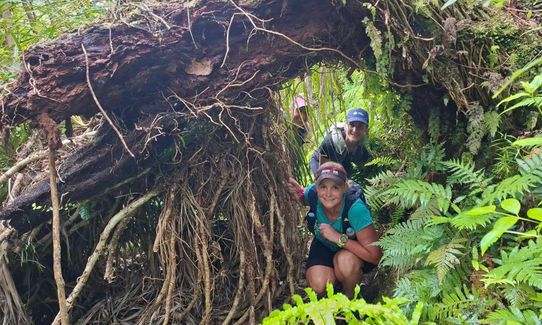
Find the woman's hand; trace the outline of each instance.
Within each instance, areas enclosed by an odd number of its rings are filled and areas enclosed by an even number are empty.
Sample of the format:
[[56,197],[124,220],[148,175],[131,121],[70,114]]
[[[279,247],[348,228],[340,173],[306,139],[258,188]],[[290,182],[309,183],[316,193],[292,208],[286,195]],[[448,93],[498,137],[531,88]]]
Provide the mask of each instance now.
[[330,224],[322,223],[320,224],[319,225],[319,231],[321,236],[330,241],[334,243],[339,243],[341,235],[341,234],[334,229]]
[[291,198],[296,201],[301,202],[301,199],[304,194],[304,189],[294,178],[290,177],[286,185],[287,189],[290,194]]

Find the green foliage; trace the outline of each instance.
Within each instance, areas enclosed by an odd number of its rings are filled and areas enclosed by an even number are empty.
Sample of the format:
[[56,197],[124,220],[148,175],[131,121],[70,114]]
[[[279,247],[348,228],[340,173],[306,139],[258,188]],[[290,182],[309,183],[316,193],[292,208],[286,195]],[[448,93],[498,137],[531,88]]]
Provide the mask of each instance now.
[[[295,301],[295,306],[284,304],[282,310],[275,310],[260,323],[264,325],[281,324],[290,324],[309,323],[318,325],[321,324],[334,324],[337,319],[345,320],[349,324],[359,323],[368,324],[418,324],[418,321],[422,306],[420,303],[416,309],[411,318],[407,318],[401,308],[409,300],[397,298],[394,299],[384,298],[382,303],[378,303],[373,305],[367,303],[362,299],[354,299],[350,300],[344,295],[340,293],[333,293],[332,285],[328,284],[326,298],[317,299],[316,294],[309,288],[305,289],[309,298],[308,302],[304,302],[300,295],[295,295],[291,298]],[[359,293],[359,286],[356,289],[356,297]]]
[[406,179],[397,183],[391,188],[380,195],[390,196],[389,203],[394,203],[403,207],[408,208],[420,206],[426,206],[433,200],[441,211],[446,211],[449,207],[452,195],[451,188],[449,187],[445,187],[439,184],[425,182],[420,180],[412,180]]
[[514,325],[538,325],[542,324],[539,316],[532,310],[521,310],[515,307],[512,307],[508,309],[503,309],[491,312],[486,319],[481,322],[483,324]]
[[456,287],[454,291],[447,294],[442,298],[442,302],[432,305],[431,308],[427,310],[428,318],[431,320],[439,321],[439,323],[447,322],[470,323],[474,324],[477,323],[476,313],[480,311],[480,309],[485,307],[485,302],[476,294],[471,292],[465,285],[461,287]]
[[383,256],[381,261],[381,265],[386,266],[390,266],[402,270],[410,268],[414,266],[419,262],[423,260],[431,250],[434,242],[441,238],[444,232],[442,226],[425,226],[427,218],[406,221],[397,225],[388,231],[380,240],[378,244],[383,250]]
[[0,84],[13,79],[20,69],[18,62],[19,56],[25,49],[41,40],[57,38],[61,33],[75,29],[105,15],[107,8],[110,4],[109,0],[94,1],[86,0],[52,0],[48,1],[8,1],[0,2],[0,9],[3,13],[0,19],[0,45],[0,65],[7,69],[0,70]]
[[447,183],[451,185],[454,184],[460,184],[465,185],[472,184],[476,186],[481,186],[488,181],[484,174],[484,170],[475,170],[474,162],[470,161],[461,161],[457,159],[451,159],[451,160],[443,162],[442,163],[449,172],[451,173],[448,177]]
[[465,246],[461,243],[463,243],[467,240],[459,237],[459,239],[454,239],[450,242],[437,248],[430,252],[426,259],[426,263],[435,267],[437,271],[437,275],[440,283],[442,282],[446,274],[458,264],[460,263],[459,257],[465,253],[461,250],[465,250]]
[[538,239],[536,241],[530,240],[527,245],[522,247],[516,246],[509,252],[502,250],[500,259],[494,257],[493,261],[500,266],[495,268],[485,275],[483,280],[487,286],[495,284],[506,283],[514,285],[525,284],[536,288],[542,291],[542,240]]
[[535,77],[531,82],[521,82],[523,90],[502,100],[498,105],[501,105],[507,103],[512,103],[512,106],[506,109],[503,113],[505,113],[521,107],[531,107],[536,108],[542,116],[542,74]]

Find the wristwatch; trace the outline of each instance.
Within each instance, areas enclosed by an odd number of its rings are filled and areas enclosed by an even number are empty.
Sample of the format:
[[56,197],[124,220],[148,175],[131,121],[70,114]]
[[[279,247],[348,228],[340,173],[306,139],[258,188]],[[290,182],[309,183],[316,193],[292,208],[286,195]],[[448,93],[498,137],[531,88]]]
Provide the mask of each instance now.
[[345,234],[342,234],[340,238],[338,243],[336,245],[340,248],[344,247],[347,242],[348,238],[349,237]]

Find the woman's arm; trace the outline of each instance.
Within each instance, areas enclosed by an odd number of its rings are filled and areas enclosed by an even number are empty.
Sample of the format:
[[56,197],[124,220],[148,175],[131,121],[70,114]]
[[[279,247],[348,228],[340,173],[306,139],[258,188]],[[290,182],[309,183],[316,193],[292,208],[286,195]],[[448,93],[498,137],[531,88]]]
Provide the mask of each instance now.
[[[349,250],[361,259],[376,265],[379,263],[382,255],[380,247],[371,245],[379,239],[375,229],[373,225],[369,225],[356,233],[356,240],[348,239],[343,248]],[[341,234],[339,233],[328,224],[320,224],[320,234],[326,239],[335,243],[339,243]]]
[[373,264],[378,265],[382,256],[381,247],[372,245],[372,244],[379,240],[376,230],[373,225],[369,225],[356,233],[356,240],[349,239],[343,248],[347,249],[363,260],[369,262]]

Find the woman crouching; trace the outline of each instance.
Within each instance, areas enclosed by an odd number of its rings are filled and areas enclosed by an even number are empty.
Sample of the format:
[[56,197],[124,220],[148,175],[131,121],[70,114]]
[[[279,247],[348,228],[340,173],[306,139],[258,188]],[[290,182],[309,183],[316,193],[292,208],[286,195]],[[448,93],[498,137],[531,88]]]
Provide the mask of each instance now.
[[[379,239],[372,222],[371,214],[364,202],[359,198],[351,203],[349,208],[345,206],[348,187],[346,172],[342,165],[334,162],[328,162],[321,165],[317,170],[315,183],[304,189],[291,177],[289,181],[288,188],[291,194],[296,196],[303,204],[311,206],[316,219],[314,229],[314,239],[311,244],[306,267],[306,278],[309,285],[318,295],[325,292],[327,283],[335,284],[338,280],[342,285],[343,291],[349,298],[353,296],[355,287],[361,280],[362,272],[367,272],[374,268],[379,262],[381,257],[380,247],[371,245]],[[346,234],[345,221],[346,217],[352,229],[348,229],[351,237]],[[349,210],[343,213],[345,207]]]

